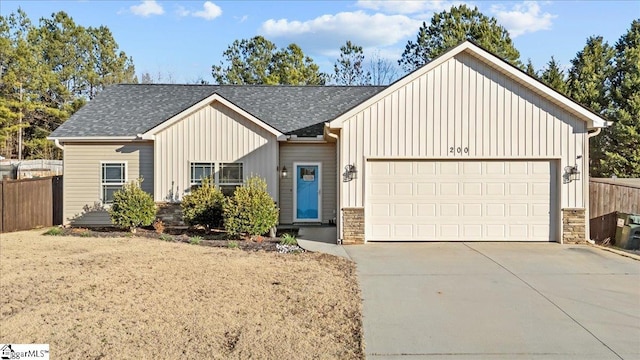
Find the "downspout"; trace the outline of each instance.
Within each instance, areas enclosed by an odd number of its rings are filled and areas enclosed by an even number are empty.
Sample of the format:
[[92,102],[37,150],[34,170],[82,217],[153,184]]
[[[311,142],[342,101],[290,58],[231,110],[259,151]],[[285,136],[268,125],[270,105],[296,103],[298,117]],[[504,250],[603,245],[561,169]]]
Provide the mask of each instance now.
[[54,143],[56,147],[57,147],[63,151],[64,151],[64,146],[60,144],[59,140],[57,137],[55,140],[54,138]]
[[585,239],[591,243],[592,241],[590,237],[590,180],[589,182],[590,177],[589,172],[590,156],[589,152],[590,146],[590,139],[600,134],[603,128],[596,128],[595,131],[588,132],[587,137],[584,153],[583,159],[585,159],[585,163],[583,166],[584,172],[586,176],[582,177],[586,180],[586,186],[583,186],[583,197],[586,204],[585,209]]
[[335,212],[336,210],[336,221],[337,243],[342,245],[342,222],[341,211],[340,211],[342,203],[342,187],[338,179],[339,179],[341,166],[340,165],[340,150],[339,135],[329,132],[329,124],[325,122],[324,131],[325,136],[336,140],[336,177],[335,181],[337,182],[337,202]]

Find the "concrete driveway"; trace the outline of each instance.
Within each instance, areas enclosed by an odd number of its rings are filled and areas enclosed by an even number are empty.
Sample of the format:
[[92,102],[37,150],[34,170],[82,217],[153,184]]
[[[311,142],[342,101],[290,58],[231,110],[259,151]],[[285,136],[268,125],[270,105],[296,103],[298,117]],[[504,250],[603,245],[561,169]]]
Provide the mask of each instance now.
[[575,246],[547,243],[446,243],[382,244],[343,247],[357,265],[363,298],[364,331],[367,359],[407,359],[430,358],[457,359],[640,359],[640,262],[588,246]]

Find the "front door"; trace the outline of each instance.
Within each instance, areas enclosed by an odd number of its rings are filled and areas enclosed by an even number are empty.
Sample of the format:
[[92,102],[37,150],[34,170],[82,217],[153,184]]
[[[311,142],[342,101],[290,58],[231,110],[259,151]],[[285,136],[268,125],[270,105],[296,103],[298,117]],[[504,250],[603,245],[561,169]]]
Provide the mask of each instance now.
[[321,179],[320,175],[321,167],[320,163],[294,163],[295,170],[294,191],[294,222],[317,222],[321,221]]

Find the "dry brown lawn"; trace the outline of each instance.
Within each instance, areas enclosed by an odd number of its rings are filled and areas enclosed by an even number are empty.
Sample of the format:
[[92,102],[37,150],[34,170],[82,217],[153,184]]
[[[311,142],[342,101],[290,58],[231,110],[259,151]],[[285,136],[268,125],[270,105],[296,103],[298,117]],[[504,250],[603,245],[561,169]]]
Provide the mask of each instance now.
[[356,280],[354,264],[346,260],[316,253],[284,254],[216,248],[138,238],[90,238],[43,236],[41,230],[0,235],[0,343],[50,343],[51,358],[121,359],[125,358],[240,359],[363,359],[360,294]]

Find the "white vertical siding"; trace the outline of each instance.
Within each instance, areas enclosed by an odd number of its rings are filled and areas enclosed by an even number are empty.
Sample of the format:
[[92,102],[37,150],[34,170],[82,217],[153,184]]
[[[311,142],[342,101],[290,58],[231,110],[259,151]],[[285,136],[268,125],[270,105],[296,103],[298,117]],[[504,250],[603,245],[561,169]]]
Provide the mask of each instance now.
[[278,199],[277,186],[277,139],[273,134],[218,102],[214,103],[195,112],[169,127],[155,134],[155,168],[156,172],[155,201],[168,201],[174,194],[174,199],[180,199],[190,187],[190,162],[242,162],[245,179],[255,174],[267,180],[269,192],[274,199]]
[[280,167],[285,166],[289,173],[288,177],[280,179],[279,195],[280,221],[281,224],[291,224],[293,221],[293,212],[294,206],[293,201],[293,185],[295,170],[293,166],[294,162],[313,162],[322,164],[321,174],[322,180],[322,211],[321,220],[325,223],[337,216],[336,212],[337,184],[339,178],[342,174],[337,174],[336,163],[336,143],[320,143],[316,144],[312,143],[280,143]]
[[126,162],[126,179],[130,181],[143,177],[141,188],[145,191],[153,195],[154,185],[153,158],[153,143],[145,143],[107,144],[65,144],[64,151],[64,175],[63,182],[64,222],[79,226],[106,226],[111,224],[108,213],[101,207],[101,162]]
[[[535,158],[560,159],[560,174],[565,166],[576,164],[576,156],[584,155],[577,163],[583,175],[581,180],[561,185],[561,207],[584,207],[583,189],[586,179],[584,146],[587,131],[585,123],[550,101],[467,53],[462,52],[345,120],[341,132],[341,167],[347,164],[355,164],[360,171],[364,170],[365,158],[503,159]],[[340,184],[343,194],[341,207],[362,207],[364,202],[364,175],[355,180]]]

